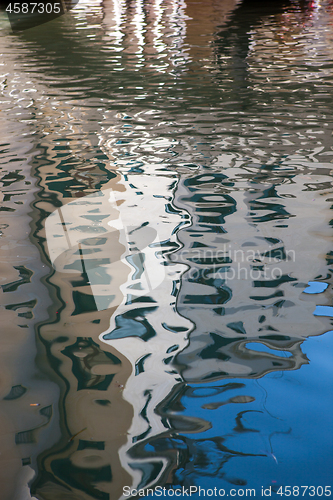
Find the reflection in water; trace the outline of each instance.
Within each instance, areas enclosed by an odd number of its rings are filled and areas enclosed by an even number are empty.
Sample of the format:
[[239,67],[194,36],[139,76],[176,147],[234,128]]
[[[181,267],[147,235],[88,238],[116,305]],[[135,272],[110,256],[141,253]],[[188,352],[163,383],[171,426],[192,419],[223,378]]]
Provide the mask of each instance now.
[[[321,204],[320,198],[314,199],[312,194],[303,183],[306,179],[305,172],[312,173],[304,164],[304,173],[296,176],[293,168],[280,166],[261,169],[251,164],[243,169],[252,173],[251,177],[237,175],[234,168],[227,169],[224,174],[212,172],[189,177],[177,191],[176,205],[193,211],[191,225],[180,232],[179,237],[183,244],[182,259],[188,266],[178,298],[177,306],[179,312],[190,319],[197,327],[192,333],[190,345],[177,358],[179,365],[188,367],[182,373],[187,381],[196,381],[224,376],[259,376],[272,370],[297,368],[306,360],[300,351],[300,344],[305,336],[322,332],[322,322],[318,320],[300,292],[311,278],[325,272],[319,259],[307,264],[308,257],[302,250],[303,243],[299,223],[308,202],[312,201],[312,208],[307,217],[308,233],[316,227],[317,213],[314,203]],[[264,352],[249,356],[245,338],[257,338],[272,349],[292,350],[294,357],[285,359]],[[318,245],[321,237],[323,241],[322,246],[328,253],[329,245],[317,229],[316,241],[309,240],[307,247]],[[294,197],[304,202],[295,208]],[[198,356],[202,358],[199,363],[193,362]],[[292,198],[287,194],[292,188]]]
[[[183,2],[172,0],[81,2],[66,16],[33,30],[11,34],[4,19],[2,90],[5,114],[0,116],[3,207],[1,261],[2,277],[2,322],[5,333],[3,344],[1,438],[6,455],[1,460],[5,500],[14,498],[115,499],[123,497],[123,487],[146,488],[158,485],[251,486],[310,483],[326,484],[329,476],[328,432],[318,418],[326,421],[328,387],[326,361],[316,368],[314,351],[304,350],[304,339],[331,330],[330,289],[332,259],[330,237],[332,111],[330,106],[332,77],[331,38],[331,3],[277,2],[270,6],[248,2]],[[308,449],[312,449],[309,468],[301,466]]]

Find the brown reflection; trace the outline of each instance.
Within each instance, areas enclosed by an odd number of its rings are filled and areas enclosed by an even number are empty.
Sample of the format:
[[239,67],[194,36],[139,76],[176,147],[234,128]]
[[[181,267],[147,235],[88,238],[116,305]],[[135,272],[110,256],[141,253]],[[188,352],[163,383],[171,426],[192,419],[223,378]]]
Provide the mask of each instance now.
[[[117,498],[121,495],[122,487],[128,483],[130,478],[120,463],[118,453],[119,449],[127,440],[127,431],[131,424],[133,413],[132,405],[122,398],[123,388],[132,370],[132,366],[124,356],[112,347],[100,342],[99,338],[100,332],[108,328],[110,319],[117,306],[102,310],[96,310],[93,291],[80,266],[77,270],[73,269],[66,272],[56,271],[49,279],[50,284],[60,291],[61,297],[55,321],[41,326],[39,330],[39,335],[45,347],[50,366],[54,366],[56,374],[63,380],[60,402],[62,437],[56,446],[41,455],[39,461],[43,471],[32,488],[46,499],[53,499],[56,491],[65,495],[68,487],[72,489],[71,498],[110,498]],[[91,241],[90,248],[98,249],[98,258],[110,262],[110,257],[119,260],[123,250],[123,246],[117,242],[117,234],[113,232]],[[112,293],[114,294],[128,275],[128,269],[119,261],[117,276],[113,275]],[[104,186],[121,192],[123,188],[116,177]],[[65,262],[74,264],[80,257],[78,250],[71,256]],[[89,266],[89,259],[95,257],[93,253],[85,255],[85,265]]]
[[[47,288],[40,281],[46,273],[39,258],[39,252],[29,239],[30,208],[37,190],[36,181],[29,172],[34,150],[34,142],[29,133],[29,126],[25,123],[16,122],[14,127],[11,117],[2,112],[0,119],[0,129],[2,142],[1,153],[2,164],[1,173],[1,188],[2,206],[0,222],[1,320],[1,371],[0,390],[1,394],[0,411],[0,473],[1,495],[4,500],[9,500],[28,493],[27,483],[34,477],[35,457],[42,449],[44,440],[54,443],[59,437],[59,431],[55,422],[58,415],[56,405],[58,390],[56,384],[47,379],[34,363],[36,352],[34,329],[37,322],[47,318],[46,310],[51,303]],[[23,136],[27,133],[26,142],[18,143],[16,134]]]

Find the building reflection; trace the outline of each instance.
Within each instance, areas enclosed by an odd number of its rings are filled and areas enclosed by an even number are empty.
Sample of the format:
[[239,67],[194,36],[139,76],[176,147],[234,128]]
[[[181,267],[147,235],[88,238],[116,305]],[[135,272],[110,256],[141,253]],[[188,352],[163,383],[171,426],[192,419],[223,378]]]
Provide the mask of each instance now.
[[[324,323],[312,314],[316,305],[309,306],[308,298],[301,292],[314,276],[326,277],[327,270],[320,256],[309,241],[308,248],[312,256],[310,263],[308,254],[303,251],[298,225],[304,209],[313,193],[305,188],[306,176],[296,175],[292,168],[285,172],[279,168],[276,174],[273,167],[266,169],[261,182],[253,175],[258,167],[253,166],[247,188],[246,175],[235,176],[235,170],[231,168],[232,182],[227,173],[212,172],[189,177],[177,190],[176,206],[196,211],[191,213],[192,225],[182,230],[178,235],[183,247],[181,260],[187,264],[188,270],[183,276],[182,286],[177,301],[177,309],[184,316],[189,318],[197,328],[192,332],[189,345],[177,358],[178,363],[186,368],[182,371],[185,380],[192,383],[224,377],[262,376],[270,371],[296,369],[307,361],[301,350],[301,344],[307,336],[322,333],[325,329]],[[317,232],[316,248],[321,238],[322,248],[329,254],[330,245],[325,240],[325,234]],[[308,228],[315,227],[317,217],[311,209],[308,213]],[[253,342],[263,344],[262,352],[253,352],[251,348]],[[296,209],[288,195],[291,190],[300,203]],[[292,356],[284,359],[284,352],[289,352]],[[321,206],[320,198],[317,194],[316,202]],[[293,186],[284,183],[288,178]],[[248,224],[246,229],[243,224],[244,218]],[[175,260],[181,258],[175,254]]]
[[[51,318],[38,325],[39,355],[36,362],[60,388],[57,442],[47,440],[35,451],[41,425],[18,430],[15,446],[29,445],[29,455],[38,456],[37,475],[31,487],[32,493],[46,500],[63,499],[121,498],[124,485],[142,489],[159,484],[187,484],[199,477],[220,477],[239,485],[244,477],[229,477],[225,469],[233,458],[262,457],[274,462],[276,458],[271,443],[271,433],[289,433],[289,427],[270,415],[262,402],[261,377],[298,369],[308,361],[301,348],[304,339],[329,329],[328,321],[312,316],[318,300],[326,304],[327,294],[313,298],[302,293],[309,280],[325,280],[328,271],[323,256],[328,254],[327,230],[328,212],[324,196],[330,177],[331,164],[309,162],[305,154],[295,162],[275,151],[281,140],[284,150],[301,149],[303,138],[282,139],[280,128],[268,146],[265,133],[253,138],[251,126],[261,133],[256,123],[237,122],[235,130],[220,121],[214,95],[222,81],[228,96],[250,91],[252,101],[259,100],[251,82],[258,53],[266,11],[253,22],[246,17],[247,2],[235,10],[235,2],[209,2],[209,8],[179,1],[131,2],[116,0],[105,5],[80,2],[71,19],[74,27],[89,31],[96,40],[103,39],[109,51],[106,56],[92,47],[90,56],[83,49],[87,40],[83,33],[73,45],[79,60],[70,59],[83,81],[94,68],[102,73],[95,89],[84,89],[87,106],[74,97],[70,103],[65,91],[60,91],[57,107],[47,100],[33,106],[44,113],[35,147],[43,142],[43,159],[35,172],[40,190],[34,205],[34,236],[43,253],[42,258],[54,267],[45,282],[53,303],[49,308]],[[202,81],[196,86],[208,94],[201,112],[186,110],[186,119],[196,131],[183,130],[184,115],[167,103],[177,100],[176,90],[196,68]],[[160,109],[158,104],[129,109],[128,100],[145,98],[145,77],[161,93],[165,83],[170,92]],[[219,26],[237,26],[241,40],[233,44],[231,30],[217,34],[211,47],[207,44],[219,18]],[[37,408],[44,429],[54,424],[56,404]],[[58,53],[54,66],[59,80],[72,75]],[[220,143],[218,149],[201,142],[202,122],[213,131],[204,131],[206,139]],[[305,210],[308,224],[307,252],[303,252],[303,217]],[[109,67],[120,74],[116,90],[109,84]],[[23,392],[18,383],[7,394],[7,403]],[[118,100],[124,94],[125,104],[105,105],[113,91]],[[273,154],[269,161],[255,163],[247,157]],[[231,64],[225,73],[223,59],[232,45]],[[248,101],[237,101],[233,113],[240,113]],[[239,277],[229,278],[240,262],[242,269]],[[271,15],[283,16],[283,10],[275,6]],[[259,437],[248,447],[248,435]],[[219,414],[227,419],[223,428],[219,421]],[[271,272],[275,267],[282,271],[275,277]],[[211,83],[212,70],[219,85]],[[41,61],[45,54],[35,46]],[[282,57],[277,46],[274,56]],[[149,227],[156,231],[150,239]],[[46,90],[40,82],[40,94]]]
[[[64,384],[60,401],[62,438],[54,447],[41,455],[38,460],[42,470],[33,489],[45,498],[53,498],[54,490],[49,479],[51,475],[58,485],[55,489],[64,493],[68,484],[78,497],[97,498],[120,497],[123,486],[133,483],[130,473],[134,471],[122,457],[121,449],[129,446],[144,433],[160,433],[164,427],[159,418],[147,428],[147,419],[141,417],[149,393],[148,417],[161,398],[166,396],[178,379],[174,371],[166,370],[164,361],[171,346],[177,352],[184,344],[190,323],[180,321],[169,298],[173,287],[173,278],[179,276],[179,266],[173,264],[167,274],[160,256],[178,244],[170,232],[182,221],[180,211],[173,211],[165,221],[165,199],[169,198],[170,182],[174,176],[160,174],[157,178],[145,175],[129,176],[125,185],[114,170],[101,190],[95,191],[99,177],[86,178],[86,189],[63,185],[57,195],[63,202],[45,219],[45,226],[38,235],[45,238],[44,250],[53,264],[55,271],[49,278],[49,284],[57,291],[58,305],[54,320],[39,327],[39,336],[45,348],[49,364]],[[40,170],[40,184],[48,192],[53,185],[53,181]],[[61,197],[72,190],[74,197]],[[142,391],[137,392],[139,374]],[[133,476],[140,477],[139,469]]]

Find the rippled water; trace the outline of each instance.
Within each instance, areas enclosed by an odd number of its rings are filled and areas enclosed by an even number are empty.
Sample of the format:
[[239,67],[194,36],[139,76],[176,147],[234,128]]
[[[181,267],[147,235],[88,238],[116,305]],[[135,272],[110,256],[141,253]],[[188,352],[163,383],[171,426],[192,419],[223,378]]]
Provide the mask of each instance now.
[[333,3],[327,0],[260,3],[252,1],[112,0],[82,2],[59,19],[29,30],[12,32],[4,11],[1,15],[1,113],[0,117],[2,198],[0,264],[1,268],[0,475],[3,500],[116,500],[127,497],[124,489],[198,487],[243,490],[255,487],[259,499],[262,487],[277,491],[280,486],[332,486],[332,314],[332,161]]

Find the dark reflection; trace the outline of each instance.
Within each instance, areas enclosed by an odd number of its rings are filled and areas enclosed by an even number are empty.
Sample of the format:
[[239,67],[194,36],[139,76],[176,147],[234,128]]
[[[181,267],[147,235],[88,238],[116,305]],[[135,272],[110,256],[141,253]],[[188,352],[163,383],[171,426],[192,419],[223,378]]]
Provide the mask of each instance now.
[[10,391],[4,398],[5,400],[9,400],[16,399],[24,395],[27,389],[21,385],[15,385],[17,386],[13,386]]
[[2,285],[2,288],[3,292],[13,292],[17,290],[19,286],[26,283],[30,283],[30,279],[33,274],[33,272],[25,267],[26,266],[14,266],[14,270],[15,269],[20,272],[19,273],[19,277],[20,279],[14,282],[6,284],[7,285]]
[[78,381],[77,390],[87,389],[102,390],[107,390],[115,374],[105,375],[93,375],[92,370],[94,366],[103,365],[117,365],[121,364],[120,359],[108,352],[102,351],[96,343],[91,339],[78,337],[76,343],[66,347],[62,352],[72,360],[73,364],[72,371]]
[[[242,0],[232,13],[227,22],[220,26],[221,29],[216,32],[214,41],[216,58],[217,62],[220,67],[220,71],[216,77],[217,81],[223,85],[223,79],[227,76],[232,79],[234,86],[234,96],[243,110],[253,106],[258,107],[258,102],[257,95],[253,94],[253,81],[250,74],[249,67],[250,64],[248,59],[252,50],[253,40],[253,34],[255,30],[271,23],[272,18],[281,19],[284,13],[296,11],[300,11],[306,16],[310,15],[314,3],[310,0],[301,0],[296,2],[291,0],[276,0],[273,2],[267,2],[264,0]],[[274,101],[274,95],[264,93],[264,100],[270,102]]]
[[84,493],[90,495],[91,498],[105,500],[109,500],[109,495],[98,490],[94,485],[103,482],[112,482],[112,474],[110,466],[87,468],[89,467],[82,468],[73,466],[69,459],[61,459],[59,460],[54,460],[51,465],[52,471],[58,479],[71,487]]
[[145,317],[145,314],[152,312],[157,309],[153,307],[154,308],[136,308],[116,317],[115,320],[116,328],[103,336],[103,340],[108,340],[137,336],[146,342],[156,335],[156,333]]
[[40,409],[38,414],[45,418],[43,423],[39,425],[35,428],[30,430],[19,432],[15,435],[15,445],[36,443],[37,441],[36,435],[38,430],[47,425],[52,418],[53,412],[52,405],[48,406]]
[[23,2],[19,9],[15,8],[8,0],[1,0],[0,5],[0,10],[3,10],[7,12],[9,21],[14,32],[30,29],[51,21],[69,12],[78,2],[78,0],[62,0],[61,2],[57,2],[54,0],[40,2],[35,5],[27,5]]

